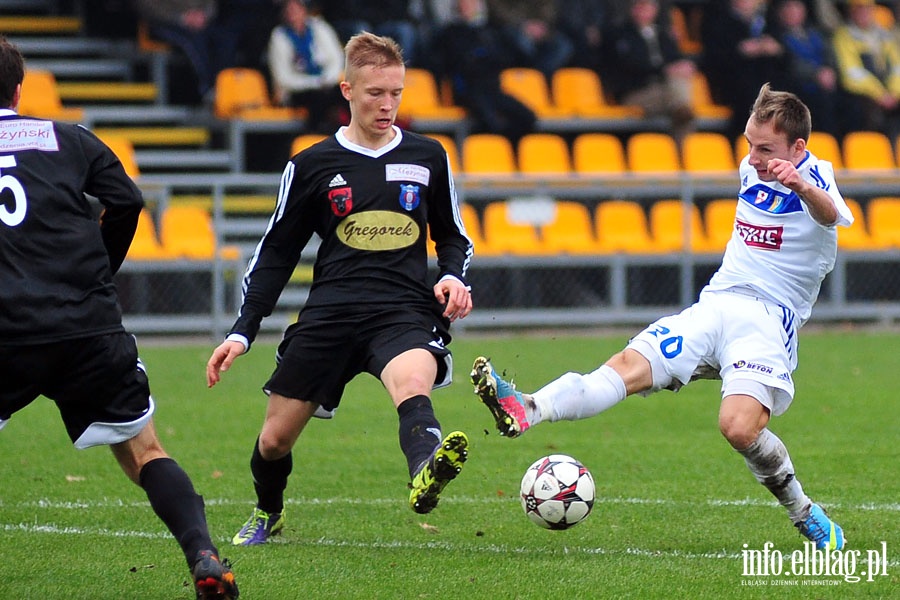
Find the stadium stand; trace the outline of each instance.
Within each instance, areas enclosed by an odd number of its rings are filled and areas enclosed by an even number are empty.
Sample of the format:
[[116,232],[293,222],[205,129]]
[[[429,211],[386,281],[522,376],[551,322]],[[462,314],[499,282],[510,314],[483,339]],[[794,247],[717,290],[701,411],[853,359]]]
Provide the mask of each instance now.
[[900,197],[874,197],[867,204],[867,217],[870,235],[876,247],[890,248],[895,249],[900,248]]
[[845,135],[842,142],[842,155],[845,168],[852,171],[864,171],[868,172],[895,169],[896,165],[893,150],[890,139],[884,133],[873,131],[852,131]]
[[606,253],[631,253],[638,254],[653,253],[658,251],[649,231],[646,215],[642,206],[636,202],[627,200],[609,200],[598,203],[595,209],[595,215],[594,222],[599,251]]
[[677,142],[668,133],[648,132],[638,132],[629,137],[625,147],[628,170],[634,173],[654,174],[675,173],[681,171],[681,164]]

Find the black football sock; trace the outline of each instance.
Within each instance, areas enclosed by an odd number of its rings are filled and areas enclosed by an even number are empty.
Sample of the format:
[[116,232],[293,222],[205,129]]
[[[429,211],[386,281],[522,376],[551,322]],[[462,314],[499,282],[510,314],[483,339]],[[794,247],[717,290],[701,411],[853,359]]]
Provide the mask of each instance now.
[[153,510],[169,529],[181,547],[189,566],[192,566],[197,554],[200,550],[212,550],[218,552],[211,540],[206,519],[203,498],[196,493],[189,477],[179,465],[171,458],[159,458],[146,463],[141,470],[139,476],[139,484],[145,491]]
[[254,485],[258,500],[257,507],[270,514],[282,513],[284,505],[283,495],[287,485],[288,478],[292,471],[292,456],[290,452],[282,458],[272,461],[265,460],[259,450],[259,441],[257,437],[250,463]]
[[414,475],[419,465],[427,459],[441,441],[441,433],[440,426],[434,414],[430,398],[424,395],[418,395],[407,399],[400,404],[397,410],[399,417],[399,436],[400,446],[407,459],[410,477]]

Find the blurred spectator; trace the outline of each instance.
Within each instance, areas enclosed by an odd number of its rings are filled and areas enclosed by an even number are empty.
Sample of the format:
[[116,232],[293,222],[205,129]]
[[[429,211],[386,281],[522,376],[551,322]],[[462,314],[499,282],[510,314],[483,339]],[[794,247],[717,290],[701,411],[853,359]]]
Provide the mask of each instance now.
[[551,0],[488,0],[487,6],[492,18],[499,24],[513,46],[519,54],[518,65],[538,69],[550,80],[556,70],[569,64],[574,52],[574,43],[557,28],[558,16],[556,4]]
[[342,96],[340,85],[344,64],[343,47],[334,29],[321,17],[310,15],[308,11],[307,0],[285,0],[282,9],[282,23],[272,30],[268,48],[268,59],[275,101],[283,106],[301,106],[307,108],[309,127],[312,131],[329,134],[334,133],[340,125],[345,124],[350,119],[346,101]]
[[436,42],[439,32],[457,18],[456,0],[410,0],[409,11],[413,21],[417,26],[417,35],[418,49],[417,66],[433,71],[438,66],[434,54],[436,50]]
[[823,32],[809,22],[807,5],[801,0],[782,0],[776,4],[776,15],[778,36],[786,51],[787,71],[785,81],[786,90],[796,93],[810,109],[815,120],[814,129],[827,132],[839,138],[842,133],[838,108],[838,91],[834,52],[830,41]]
[[702,68],[708,79],[712,93],[717,101],[731,108],[733,113],[726,132],[732,139],[742,133],[751,109],[752,102],[763,83],[770,82],[775,89],[783,86],[780,78],[784,65],[784,50],[772,33],[771,25],[765,19],[766,5],[765,0],[728,0],[721,8],[716,4],[707,5],[703,15],[701,37],[703,49]]
[[139,16],[147,23],[149,35],[153,38],[167,43],[181,51],[187,58],[196,77],[196,88],[199,99],[208,104],[214,99],[214,86],[216,76],[221,69],[233,65],[235,44],[228,31],[222,28],[216,20],[217,10],[217,0],[135,0],[135,6]]
[[223,52],[228,56],[234,56],[233,66],[246,67],[265,71],[267,61],[265,54],[271,31],[280,22],[281,6],[284,0],[219,0],[219,14],[216,20],[226,32],[225,41],[233,46],[229,48],[217,48],[216,52]]
[[574,46],[573,56],[570,62],[572,66],[584,67],[599,70],[601,66],[601,53],[604,31],[608,26],[608,12],[606,0],[556,0],[557,12],[559,16],[558,24],[560,31],[571,40]]
[[846,94],[849,105],[845,115],[848,129],[861,129],[885,132],[894,139],[900,130],[900,45],[892,33],[876,23],[874,0],[849,0],[847,25],[837,28],[833,40],[841,87]]
[[344,43],[353,35],[361,31],[367,31],[394,39],[402,48],[406,64],[414,66],[418,64],[420,47],[417,25],[413,22],[410,10],[410,0],[382,0],[375,2],[368,0],[320,0],[318,4],[322,15],[335,29]]
[[455,103],[466,108],[474,124],[473,131],[497,133],[505,136],[515,143],[524,135],[533,131],[536,121],[534,113],[517,99],[503,92],[500,83],[500,74],[503,69],[512,65],[513,56],[499,29],[489,21],[485,0],[458,0],[458,19],[443,29],[437,36],[435,47],[439,65],[436,75],[441,79],[446,78],[450,80]]
[[632,0],[628,20],[608,32],[606,43],[605,61],[610,67],[602,71],[603,80],[618,103],[641,106],[648,116],[667,116],[671,119],[674,136],[680,139],[693,128],[693,112],[691,107],[693,78],[696,70],[693,62],[682,54],[671,32],[659,24],[659,5],[657,0]]

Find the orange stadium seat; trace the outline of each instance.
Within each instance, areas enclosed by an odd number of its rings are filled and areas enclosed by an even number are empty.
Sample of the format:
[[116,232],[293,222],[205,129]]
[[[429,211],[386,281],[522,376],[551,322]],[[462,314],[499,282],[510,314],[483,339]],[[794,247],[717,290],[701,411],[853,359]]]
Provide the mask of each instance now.
[[626,155],[628,167],[631,172],[650,173],[675,173],[681,170],[678,147],[673,137],[667,133],[649,132],[641,132],[632,135],[626,143]]
[[852,131],[845,135],[842,144],[843,163],[846,169],[850,170],[871,171],[887,170],[896,168],[893,150],[890,140],[885,134],[874,131]]
[[405,75],[403,97],[399,111],[401,115],[411,118],[461,120],[466,117],[466,111],[460,106],[447,106],[442,104],[438,85],[432,72],[422,68],[408,68]]
[[723,251],[731,238],[734,230],[737,200],[728,198],[710,200],[703,211],[706,236],[710,251]]
[[545,250],[551,253],[582,254],[595,254],[600,252],[594,233],[590,212],[586,206],[580,203],[571,201],[555,201],[555,212],[553,220],[541,226],[541,236]]
[[540,175],[552,174],[563,175],[569,174],[572,169],[569,148],[564,138],[557,134],[549,133],[531,133],[524,136],[519,140],[517,153],[519,170],[523,174]]
[[22,93],[18,109],[19,114],[47,119],[75,122],[83,120],[84,112],[82,108],[72,107],[64,107],[60,97],[56,78],[52,72],[44,70],[36,69],[34,70],[26,70],[22,85]]
[[619,175],[625,173],[626,169],[625,151],[620,139],[611,133],[582,133],[575,138],[572,151],[575,171],[580,174],[591,175]]
[[682,158],[684,169],[693,173],[724,173],[733,174],[736,168],[730,142],[726,136],[717,132],[701,132],[695,131],[687,134],[682,141]]
[[460,174],[460,162],[458,149],[454,140],[451,136],[444,134],[436,134],[430,133],[426,135],[440,142],[446,152],[447,152],[451,169],[454,174]]
[[812,131],[806,146],[817,158],[831,162],[833,167],[836,171],[843,168],[843,163],[841,155],[840,146],[837,140],[832,134],[821,131]]
[[869,232],[873,241],[877,247],[894,248],[900,248],[900,197],[876,197],[869,201],[867,207],[867,219],[869,226]]
[[263,74],[257,69],[237,67],[232,67],[221,70],[216,78],[214,111],[216,116],[221,119],[268,120],[291,120],[306,117],[306,109],[274,106]]
[[845,202],[850,210],[854,218],[854,222],[850,227],[844,228],[838,228],[838,246],[843,249],[848,250],[871,250],[876,249],[876,244],[869,235],[866,225],[864,212],[859,202],[850,198],[844,198]]
[[485,207],[483,221],[483,233],[488,245],[499,253],[521,255],[527,255],[544,254],[544,249],[538,234],[538,223],[512,214],[510,201],[493,201]]
[[650,235],[645,212],[642,206],[636,202],[624,200],[607,200],[599,203],[596,208],[594,223],[599,250],[606,253],[652,253],[658,251]]
[[684,205],[683,201],[679,199],[659,200],[653,203],[650,208],[650,230],[656,245],[661,251],[682,251],[689,249],[694,252],[709,252],[720,250],[712,247],[705,234],[699,209],[695,204],[690,206],[689,242],[685,240]]
[[103,135],[98,137],[102,141],[111,149],[123,165],[127,175],[133,179],[137,179],[140,175],[140,171],[136,159],[134,147],[132,143],[127,137],[115,135]]
[[585,118],[615,119],[620,118],[641,118],[644,113],[640,107],[619,105],[607,102],[600,77],[596,71],[587,68],[571,67],[566,67],[555,70],[551,82],[553,100],[560,109],[571,112],[574,116]]
[[708,81],[706,77],[701,71],[697,70],[692,81],[692,107],[696,116],[700,118],[727,119],[731,117],[732,112],[730,108],[726,106],[716,104],[713,99],[709,87]]
[[[175,205],[166,207],[162,214],[160,226],[160,238],[163,248],[168,252],[176,256],[192,259],[211,259],[215,256],[216,244],[215,234],[211,217],[207,210],[198,206],[184,205]],[[237,259],[240,255],[239,250],[232,246],[226,246],[220,249],[220,256],[224,259]]]
[[152,215],[147,209],[143,209],[140,214],[136,231],[127,255],[128,259],[137,260],[168,260],[177,258],[176,255],[166,250],[160,243]]
[[292,157],[302,151],[308,148],[318,142],[324,140],[327,136],[323,134],[315,134],[311,133],[309,134],[301,134],[295,137],[292,141],[290,153]]
[[470,134],[463,140],[462,153],[462,169],[465,174],[514,174],[517,169],[514,150],[512,145],[508,138],[498,134]]
[[500,79],[501,87],[503,91],[515,97],[533,111],[538,118],[550,118],[571,117],[575,114],[571,109],[558,107],[554,102],[546,79],[542,72],[534,68],[512,67],[501,70]]

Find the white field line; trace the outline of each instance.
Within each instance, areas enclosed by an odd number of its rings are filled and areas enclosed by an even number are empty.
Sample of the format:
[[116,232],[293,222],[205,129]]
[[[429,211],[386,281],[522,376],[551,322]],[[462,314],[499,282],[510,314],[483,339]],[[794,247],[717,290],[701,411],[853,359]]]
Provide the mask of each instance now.
[[[593,547],[569,547],[558,549],[535,546],[513,546],[490,544],[481,545],[459,544],[436,541],[421,543],[397,540],[365,542],[320,538],[292,543],[316,547],[347,547],[367,549],[397,549],[462,551],[490,554],[523,554],[540,555],[577,554],[617,556],[626,555],[642,557],[719,560],[740,560],[742,554],[723,550],[715,552],[695,553],[672,550],[663,551],[643,548],[616,549]],[[0,531],[69,536],[86,535],[121,538],[167,539],[171,536],[165,531],[132,531],[90,527],[61,526],[50,523],[0,523]],[[15,508],[58,510],[87,510],[91,509],[149,507],[149,502],[105,498],[99,501],[71,501],[61,502],[44,499],[11,504],[0,501],[0,509]],[[298,506],[327,505],[385,506],[402,502],[396,498],[367,499],[353,498],[289,498],[285,504]],[[632,505],[682,506],[696,507],[698,503],[665,499],[631,498],[599,498],[597,504]],[[846,510],[900,512],[900,503],[865,503],[853,504],[827,503],[828,508]],[[773,501],[746,498],[738,500],[711,499],[704,502],[709,507],[748,506],[778,507]],[[517,498],[475,497],[455,497],[446,499],[448,503],[485,504],[518,502]],[[251,500],[205,499],[206,506],[252,506]],[[895,568],[900,566],[900,560],[888,560],[888,567]]]
[[[623,505],[682,506],[696,508],[699,504],[711,507],[779,507],[776,502],[769,500],[747,498],[743,499],[711,499],[704,501],[695,501],[643,498],[623,498],[602,497],[595,499],[595,504]],[[148,501],[125,501],[113,498],[106,498],[101,500],[80,501],[59,501],[44,499],[14,503],[8,503],[0,499],[0,509],[9,508],[38,508],[79,510],[101,508],[120,508],[149,507]],[[402,503],[402,497],[390,498],[309,498],[286,498],[285,503],[289,505],[305,506],[312,505],[363,505],[378,506]],[[829,510],[845,510],[887,512],[900,512],[900,503],[879,503],[875,502],[853,503],[827,502],[820,502]],[[513,496],[500,497],[490,496],[466,497],[454,496],[444,501],[448,503],[474,504],[476,505],[518,502],[518,498]],[[252,505],[252,500],[220,499],[204,498],[206,506],[231,506]]]

